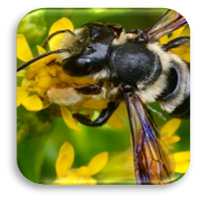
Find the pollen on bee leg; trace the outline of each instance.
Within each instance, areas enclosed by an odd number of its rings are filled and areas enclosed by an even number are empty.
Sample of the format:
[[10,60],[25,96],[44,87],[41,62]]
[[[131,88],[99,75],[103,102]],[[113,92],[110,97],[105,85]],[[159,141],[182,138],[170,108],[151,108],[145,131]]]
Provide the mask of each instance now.
[[77,92],[74,88],[70,87],[61,87],[55,88],[53,87],[47,91],[47,95],[49,99],[50,102],[60,105],[69,106],[67,107],[79,105],[81,104],[89,98],[86,97],[82,94]]

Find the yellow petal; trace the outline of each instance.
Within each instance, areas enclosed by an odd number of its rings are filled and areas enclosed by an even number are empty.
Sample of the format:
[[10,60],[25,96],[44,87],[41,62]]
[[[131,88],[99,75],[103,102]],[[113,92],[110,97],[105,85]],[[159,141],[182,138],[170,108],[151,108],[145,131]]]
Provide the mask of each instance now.
[[73,82],[79,85],[83,86],[85,83],[85,85],[94,84],[95,82],[92,77],[83,77],[79,78],[75,77],[71,77],[72,81]]
[[80,177],[78,181],[77,179],[76,185],[96,185],[97,183],[98,182],[94,179],[90,177],[82,177],[84,178]]
[[[66,29],[73,31],[74,29],[73,25],[69,19],[67,18],[61,18],[61,19],[55,22],[51,27],[49,31],[49,35],[57,31],[62,30],[68,30]],[[55,36],[49,41],[49,45],[51,50],[55,50],[59,48],[59,43],[61,38],[62,39],[64,34],[59,34]]]
[[38,68],[37,71],[37,78],[44,77],[44,76],[48,76],[49,74],[47,70],[46,71],[46,67],[40,67],[42,68]]
[[185,28],[185,26],[184,26],[180,28],[174,31],[173,30],[172,37],[170,37],[170,40],[174,39],[178,37],[180,37],[181,34]]
[[180,141],[180,137],[178,136],[170,136],[172,137],[168,137],[164,139],[165,143],[170,144],[176,143],[176,142]]
[[87,179],[87,184],[90,185],[96,185],[97,183],[98,182],[94,179],[90,177]]
[[22,104],[27,110],[32,111],[38,111],[42,109],[43,109],[43,104],[40,98],[36,95],[32,95],[28,97],[22,102]]
[[190,63],[190,45],[186,46],[182,46],[172,49],[171,48],[171,52],[177,55],[183,60],[189,63]]
[[42,47],[38,45],[36,46],[37,48],[39,56],[40,55],[46,52],[46,50]]
[[119,116],[114,113],[109,119],[107,122],[107,124],[111,126],[116,129],[120,129],[123,128],[124,124],[124,122]]
[[79,168],[74,172],[77,174],[78,174],[78,176],[84,177],[92,175],[91,174],[90,168],[86,166],[83,166]]
[[[39,87],[32,87],[28,88],[29,91],[32,92],[30,91],[37,92],[38,96],[45,98],[46,98],[46,95],[47,89],[46,89]],[[46,103],[44,108],[43,106],[43,109],[46,108]],[[44,106],[44,103],[43,104]]]
[[24,35],[21,34],[17,34],[17,56],[20,60],[25,61],[27,61],[33,58],[31,51],[27,42],[24,36]]
[[47,89],[51,87],[53,83],[53,78],[49,76],[43,76],[45,77],[38,78],[37,82],[37,86],[43,88]]
[[36,67],[35,66],[37,65],[34,65],[34,67],[31,65],[28,69],[26,74],[26,78],[30,80],[31,79],[32,79],[36,76],[38,72],[38,68]]
[[98,109],[96,110],[100,109],[103,109],[107,107],[107,103],[109,102],[101,100],[89,99],[91,100],[89,100],[81,105],[84,106],[82,107],[93,109]]
[[125,104],[126,103],[120,103],[120,105],[119,106],[115,112],[116,113],[120,116],[128,118],[126,117],[128,117],[127,110]]
[[23,78],[22,83],[21,81],[21,86],[24,87],[28,88],[32,83],[33,82],[27,79],[28,78]]
[[186,25],[184,30],[182,31],[181,36],[190,36],[190,29],[189,25]]
[[175,172],[180,173],[186,173],[189,167],[190,163],[188,160],[187,162],[179,163],[175,165]]
[[17,77],[24,77],[26,74],[27,70],[19,70],[21,71],[17,72]]
[[62,82],[72,83],[71,82],[71,77],[64,73],[62,69],[62,71],[58,70],[58,73],[57,78]]
[[62,116],[67,126],[71,129],[77,131],[81,131],[81,130],[77,125],[77,124],[70,111],[64,106],[60,106]]
[[[66,154],[68,156],[72,156],[71,160],[72,159],[74,159],[74,149],[72,145],[68,142],[67,142],[63,143],[63,144],[60,149],[59,151],[59,155],[63,155]],[[73,161],[72,162],[73,164]]]
[[175,118],[170,120],[162,127],[161,132],[162,133],[166,134],[165,135],[165,137],[170,137],[173,133],[177,132],[176,131],[179,127],[181,123],[181,121],[182,120],[178,119]]
[[124,122],[121,117],[128,117],[127,115],[127,111],[124,103],[121,103],[119,106],[108,121],[107,120],[107,124],[113,127],[113,128],[120,129],[124,126]]
[[29,93],[26,89],[25,87],[17,87],[17,107],[21,105],[22,103],[27,97]]
[[164,44],[168,43],[169,39],[167,35],[164,36],[159,39],[160,44]]
[[49,66],[51,67],[47,67],[47,71],[51,74],[49,75],[56,76],[56,67],[54,66]]
[[95,156],[90,162],[88,166],[90,168],[90,172],[92,176],[93,175],[97,173],[103,169],[107,163],[108,161],[108,152],[105,152],[101,153]]
[[58,177],[60,177],[64,176],[64,175],[71,167],[74,161],[74,151],[73,147],[70,143],[66,142],[65,142],[60,149],[58,158],[57,158],[55,166],[56,170],[56,173]]
[[76,185],[79,179],[79,176],[78,175],[74,173],[72,173],[68,174],[68,175],[64,177],[59,178],[54,182],[58,185]]
[[190,151],[184,151],[182,152],[178,152],[173,154],[174,158],[176,163],[181,162],[189,161],[190,159]]
[[56,173],[58,178],[59,178],[65,175],[66,172],[70,169],[69,166],[68,161],[68,157],[65,155],[61,155],[63,156],[59,156],[56,161]]
[[182,152],[178,152],[171,155],[170,157],[174,157],[173,158],[175,162],[175,172],[182,173],[186,173],[189,167],[190,163],[190,151],[184,151]]
[[[176,54],[183,60],[187,62],[190,62],[190,44],[184,44],[186,45],[182,45],[178,47],[174,48],[170,50],[172,53]],[[171,38],[170,39],[170,40],[181,36],[190,36],[190,29],[188,25],[185,26],[173,32],[173,34]]]
[[66,29],[73,31],[74,29],[72,22],[67,18],[64,17],[54,23],[51,27],[49,31],[49,35],[57,31],[62,30],[68,30]]

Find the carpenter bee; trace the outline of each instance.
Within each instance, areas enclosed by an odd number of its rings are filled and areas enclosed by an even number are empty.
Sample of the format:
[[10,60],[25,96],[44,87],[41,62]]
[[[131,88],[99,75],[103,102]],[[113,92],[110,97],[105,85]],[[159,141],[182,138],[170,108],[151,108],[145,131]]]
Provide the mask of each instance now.
[[187,21],[178,12],[169,9],[153,26],[143,31],[138,29],[126,31],[118,24],[103,24],[94,22],[86,24],[72,32],[68,30],[58,31],[49,36],[44,42],[43,47],[46,47],[48,41],[56,35],[61,33],[65,33],[65,37],[60,44],[60,49],[42,54],[23,64],[16,70],[19,71],[37,60],[52,54],[57,54],[58,58],[56,61],[63,69],[65,73],[71,76],[81,77],[90,76],[98,82],[95,84],[76,89],[78,93],[86,95],[93,93],[100,95],[104,89],[102,97],[110,101],[107,107],[101,111],[99,117],[94,121],[84,115],[77,113],[73,114],[74,118],[84,125],[93,127],[103,125],[115,111],[121,102],[125,102],[129,118],[132,139],[134,159],[134,168],[137,184],[163,184],[171,182],[173,171],[169,163],[167,152],[162,148],[159,131],[146,104],[152,102],[158,102],[163,110],[173,116],[180,118],[189,118],[190,114],[190,75],[189,64],[180,59],[178,56],[169,52],[172,49],[184,45],[188,45],[190,41],[190,37],[180,37],[172,40],[165,45],[161,45],[156,41],[160,38],[187,24]]

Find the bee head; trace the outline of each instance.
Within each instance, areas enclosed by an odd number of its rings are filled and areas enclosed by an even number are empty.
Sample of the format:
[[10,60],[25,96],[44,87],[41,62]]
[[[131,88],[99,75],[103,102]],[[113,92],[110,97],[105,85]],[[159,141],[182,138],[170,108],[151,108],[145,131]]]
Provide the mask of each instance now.
[[70,47],[68,47],[70,55],[67,58],[63,59],[61,64],[65,73],[66,73],[71,76],[89,76],[93,74],[97,73],[103,69],[105,65],[109,51],[110,46],[115,36],[113,31],[107,26],[100,23],[89,23],[84,25],[79,29],[78,28],[75,32],[74,41]]

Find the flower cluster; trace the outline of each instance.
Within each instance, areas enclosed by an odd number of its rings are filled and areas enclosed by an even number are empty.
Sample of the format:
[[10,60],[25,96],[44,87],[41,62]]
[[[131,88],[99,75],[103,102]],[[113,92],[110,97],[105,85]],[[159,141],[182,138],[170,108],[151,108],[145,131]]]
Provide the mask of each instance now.
[[78,169],[71,168],[74,160],[74,150],[71,144],[67,142],[65,142],[60,149],[59,153],[55,166],[57,177],[55,184],[62,185],[95,185],[97,182],[92,176],[98,173],[104,168],[108,161],[108,154],[107,152],[103,152],[97,155],[91,160],[87,166],[83,166],[78,168]]
[[[55,166],[57,178],[54,184],[65,185],[72,185],[76,184],[81,185],[86,184],[91,185],[99,183],[108,184],[128,182],[132,183],[135,178],[134,172],[133,161],[132,147],[128,148],[126,151],[120,152],[111,153],[108,160],[108,153],[104,152],[97,155],[91,160],[87,166],[82,166],[77,169],[71,168],[75,157],[74,150],[71,144],[67,142],[65,142],[60,149],[58,157]],[[165,124],[161,129],[163,148],[173,149],[172,145],[180,140],[180,136],[174,135],[180,126],[181,122],[179,119],[172,119]],[[183,151],[181,152],[177,152],[169,155],[169,160],[174,172],[183,174],[187,172],[190,162],[190,151]],[[98,181],[91,176],[96,175],[99,181]]]
[[[76,131],[80,131],[76,121],[72,116],[71,111],[76,110],[78,105],[78,110],[86,110],[99,111],[107,107],[107,101],[103,100],[93,99],[88,95],[83,95],[77,92],[74,88],[83,87],[90,84],[93,84],[95,81],[91,77],[79,78],[71,77],[64,73],[61,67],[57,65],[55,61],[57,58],[55,54],[45,57],[33,63],[29,66],[27,70],[22,70],[16,74],[18,75],[16,76],[23,77],[21,84],[17,89],[17,106],[23,105],[28,111],[39,111],[47,108],[53,103],[54,103],[60,106],[60,113],[68,127]],[[28,44],[25,38],[22,34],[17,34],[17,57],[21,60],[25,62],[32,60],[33,56]],[[50,29],[49,35],[57,31],[62,30],[68,29],[72,31],[74,30],[73,26],[70,20],[66,18],[62,18],[54,23]],[[119,129],[123,127],[123,121],[119,115],[120,110],[126,117],[126,113],[123,112],[124,108],[123,103],[118,109],[115,115],[108,120],[107,124],[115,128],[119,128]],[[50,50],[54,50],[59,49],[60,45],[60,41],[63,37],[63,33],[53,37],[49,42],[49,46]],[[37,46],[39,56],[47,51],[41,46]],[[77,102],[72,101],[76,98],[80,100]]]

